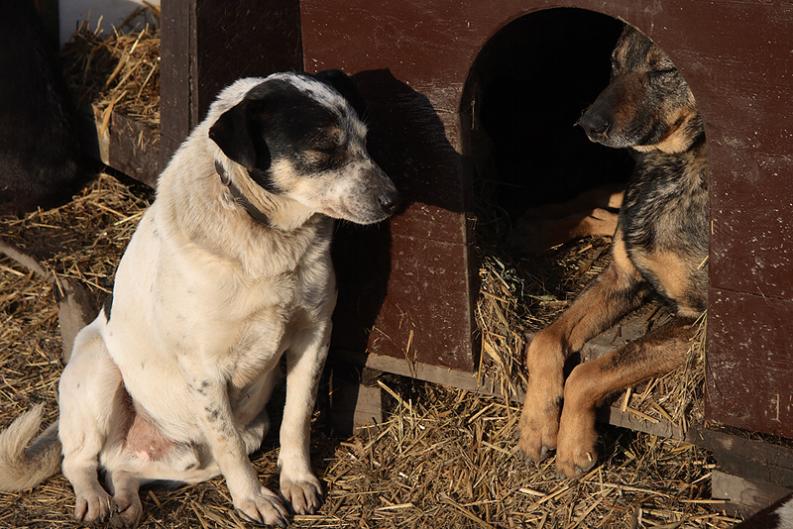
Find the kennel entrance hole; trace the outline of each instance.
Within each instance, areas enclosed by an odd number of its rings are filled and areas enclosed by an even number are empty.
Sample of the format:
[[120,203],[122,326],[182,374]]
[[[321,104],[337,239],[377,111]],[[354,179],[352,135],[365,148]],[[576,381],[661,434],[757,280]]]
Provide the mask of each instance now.
[[463,120],[470,122],[462,129],[470,131],[465,147],[475,161],[474,192],[475,207],[496,206],[516,217],[528,208],[567,200],[585,191],[610,183],[625,183],[633,164],[628,153],[591,143],[579,127],[574,126],[582,112],[608,83],[611,52],[624,24],[620,20],[592,11],[570,8],[558,8],[528,14],[510,23],[493,36],[482,49],[473,66],[467,84]]

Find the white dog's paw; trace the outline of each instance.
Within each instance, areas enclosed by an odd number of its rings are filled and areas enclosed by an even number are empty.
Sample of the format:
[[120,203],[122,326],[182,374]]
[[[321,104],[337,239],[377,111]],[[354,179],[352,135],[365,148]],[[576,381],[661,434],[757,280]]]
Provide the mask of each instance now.
[[129,492],[131,493],[116,494],[113,498],[114,512],[111,518],[111,525],[114,527],[136,527],[142,515],[142,504],[139,496],[137,492]]
[[308,474],[297,479],[290,479],[282,475],[280,482],[280,488],[282,496],[289,502],[294,513],[299,514],[313,514],[317,512],[323,503],[322,487],[318,479],[312,474]]
[[97,521],[103,521],[107,519],[111,511],[111,496],[99,486],[93,488],[76,493],[76,500],[74,512],[74,516],[78,521],[91,523]]
[[279,496],[262,486],[257,493],[242,498],[234,501],[234,505],[240,515],[247,521],[255,524],[276,526],[285,528],[288,524],[288,511]]

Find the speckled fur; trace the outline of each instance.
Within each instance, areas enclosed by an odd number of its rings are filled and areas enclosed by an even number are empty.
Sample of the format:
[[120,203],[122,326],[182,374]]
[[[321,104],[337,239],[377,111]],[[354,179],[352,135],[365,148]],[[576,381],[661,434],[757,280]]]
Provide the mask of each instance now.
[[[346,100],[329,85],[304,75],[285,73],[266,78],[241,79],[222,91],[204,120],[181,145],[159,179],[156,200],[144,214],[120,262],[110,303],[76,336],[73,353],[60,380],[58,432],[64,455],[62,469],[76,493],[75,517],[82,521],[103,520],[111,514],[124,524],[134,526],[141,514],[138,486],[148,480],[198,482],[223,474],[235,508],[246,518],[258,523],[286,526],[289,506],[297,514],[314,513],[321,505],[322,489],[311,469],[309,454],[310,423],[318,381],[328,351],[336,289],[330,250],[333,217],[359,223],[378,222],[390,214],[383,204],[393,205],[394,185],[365,152],[366,128]],[[280,437],[280,496],[262,485],[247,455],[259,447],[269,425],[264,408],[277,381],[281,357],[286,359],[287,392]],[[333,151],[349,150],[348,162],[313,170],[294,161],[315,147],[325,130],[342,130],[344,143],[330,137]],[[0,456],[20,454],[36,411],[0,438]],[[238,145],[255,143],[279,149],[240,158]],[[258,221],[230,190],[231,182],[267,222]],[[96,479],[99,466],[106,470],[109,492]],[[41,480],[58,468],[35,473]],[[15,483],[5,483],[11,490],[24,483],[20,477]]]

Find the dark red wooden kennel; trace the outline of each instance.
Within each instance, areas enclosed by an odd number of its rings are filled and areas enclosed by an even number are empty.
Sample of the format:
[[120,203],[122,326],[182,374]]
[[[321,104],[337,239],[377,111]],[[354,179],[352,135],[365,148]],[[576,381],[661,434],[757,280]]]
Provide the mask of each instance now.
[[[793,438],[793,352],[786,325],[793,320],[793,183],[793,55],[793,5],[783,1],[595,0],[501,0],[495,3],[470,0],[243,0],[231,3],[220,0],[163,0],[160,157],[163,162],[204,114],[215,92],[236,78],[287,69],[341,68],[355,77],[369,105],[370,150],[407,196],[407,208],[387,225],[372,229],[342,228],[336,250],[341,293],[334,336],[336,354],[355,359],[373,369],[475,389],[478,351],[473,319],[477,264],[473,249],[477,223],[472,211],[481,79],[475,67],[483,51],[507,27],[555,9],[591,10],[635,25],[669,53],[690,84],[706,122],[711,168],[711,237],[706,412],[708,424]],[[700,427],[689,435],[725,456],[719,460],[736,474],[793,486],[793,457],[789,448],[730,434],[722,429]],[[506,68],[521,69],[539,54],[555,54],[538,40],[536,50],[509,59]],[[612,415],[612,421],[626,425],[627,419]],[[527,138],[533,134],[526,121]]]

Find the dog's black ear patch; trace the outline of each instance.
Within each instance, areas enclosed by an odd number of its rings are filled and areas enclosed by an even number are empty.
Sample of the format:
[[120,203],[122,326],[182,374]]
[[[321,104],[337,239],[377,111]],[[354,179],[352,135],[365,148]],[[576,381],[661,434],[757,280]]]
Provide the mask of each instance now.
[[336,69],[320,71],[313,75],[316,79],[333,88],[338,92],[349,102],[360,118],[364,118],[366,111],[366,104],[357,87],[354,80],[341,70]]
[[249,170],[254,170],[256,163],[256,150],[248,122],[249,102],[244,100],[223,113],[211,127],[208,135],[220,148],[227,157],[243,166]]

